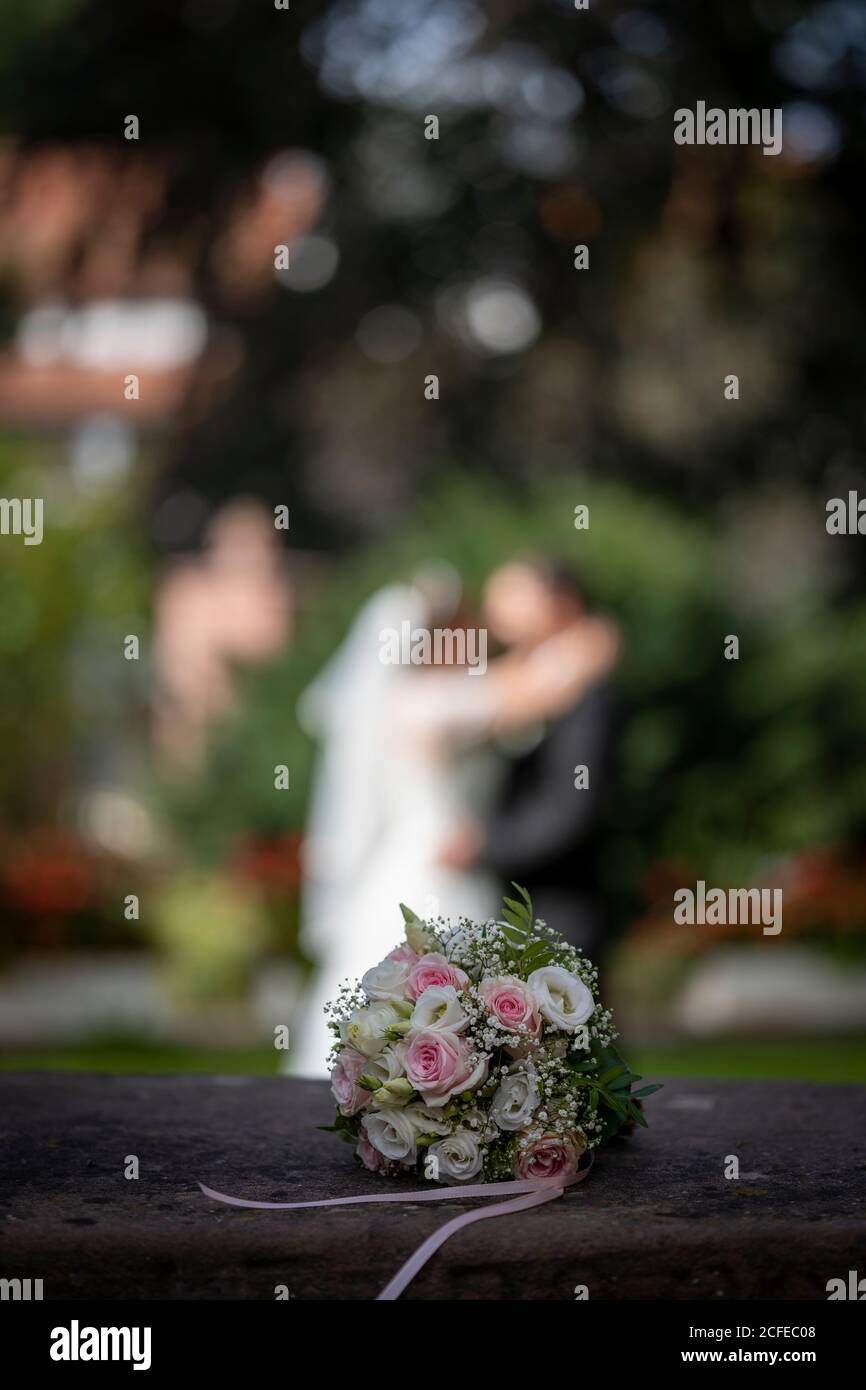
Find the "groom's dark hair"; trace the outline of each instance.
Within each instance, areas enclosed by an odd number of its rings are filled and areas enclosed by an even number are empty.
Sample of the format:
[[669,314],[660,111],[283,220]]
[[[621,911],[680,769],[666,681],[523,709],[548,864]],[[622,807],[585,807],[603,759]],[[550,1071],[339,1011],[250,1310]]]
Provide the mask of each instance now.
[[584,608],[589,607],[586,588],[581,576],[569,562],[556,557],[547,557],[536,553],[519,557],[518,563],[528,567],[551,593],[571,600]]

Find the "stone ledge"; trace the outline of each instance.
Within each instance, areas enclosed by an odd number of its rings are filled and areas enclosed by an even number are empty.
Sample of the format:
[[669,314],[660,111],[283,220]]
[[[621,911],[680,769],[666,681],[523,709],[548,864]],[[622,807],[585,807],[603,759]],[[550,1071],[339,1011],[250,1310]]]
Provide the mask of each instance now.
[[[286,1284],[294,1298],[371,1300],[421,1240],[473,1201],[295,1212],[245,1211],[215,1204],[198,1193],[196,1180],[241,1197],[289,1201],[381,1191],[384,1181],[355,1168],[349,1147],[315,1127],[332,1121],[331,1101],[326,1084],[278,1078],[154,1077],[32,1073],[0,1075],[0,1109],[7,1198],[0,1234],[0,1276],[43,1278],[45,1299],[273,1299],[275,1284]],[[826,1299],[826,1280],[863,1266],[866,1255],[866,1087],[807,1083],[676,1080],[647,1102],[651,1128],[606,1149],[588,1181],[550,1206],[470,1227],[446,1243],[403,1297],[572,1300],[575,1284],[587,1284],[592,1299]],[[124,1158],[133,1153],[140,1161],[138,1181],[123,1178]],[[725,1155],[739,1156],[740,1180],[724,1179]]]

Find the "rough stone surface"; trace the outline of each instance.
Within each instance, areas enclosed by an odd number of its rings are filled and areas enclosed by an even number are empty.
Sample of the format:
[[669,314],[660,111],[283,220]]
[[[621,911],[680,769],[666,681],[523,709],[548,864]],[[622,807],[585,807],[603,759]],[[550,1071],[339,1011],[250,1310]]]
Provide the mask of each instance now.
[[[215,1204],[197,1191],[196,1180],[237,1196],[286,1201],[384,1191],[385,1181],[357,1169],[348,1146],[316,1128],[333,1120],[326,1084],[275,1078],[15,1074],[0,1077],[2,1192],[0,1276],[43,1278],[45,1299],[273,1299],[275,1285],[286,1284],[293,1298],[370,1300],[422,1239],[473,1200],[291,1212],[246,1211]],[[591,1299],[824,1299],[826,1281],[856,1267],[866,1273],[866,1088],[786,1082],[676,1080],[646,1103],[651,1128],[606,1149],[587,1182],[544,1208],[473,1225],[445,1244],[403,1297],[423,1299],[572,1300],[576,1285],[587,1284]],[[740,1180],[724,1179],[726,1155],[739,1157]],[[141,1163],[138,1181],[122,1176],[127,1154]]]

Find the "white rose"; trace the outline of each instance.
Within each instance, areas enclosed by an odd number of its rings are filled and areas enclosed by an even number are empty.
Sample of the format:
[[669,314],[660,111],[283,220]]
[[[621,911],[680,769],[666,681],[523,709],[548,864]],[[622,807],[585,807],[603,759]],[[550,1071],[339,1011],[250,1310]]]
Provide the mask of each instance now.
[[440,1180],[444,1177],[457,1181],[466,1181],[477,1175],[483,1166],[483,1161],[476,1135],[464,1128],[459,1128],[453,1134],[430,1145],[427,1152],[436,1158],[438,1165],[438,1175]]
[[458,998],[456,988],[452,985],[428,987],[419,997],[409,1020],[413,1031],[447,1031],[459,1033],[467,1026],[468,1018]]
[[391,1002],[382,1001],[365,1008],[355,1009],[349,1017],[340,1023],[340,1039],[372,1059],[380,1054],[386,1046],[385,1031],[400,1020],[400,1016]]
[[510,1074],[504,1079],[492,1099],[490,1111],[492,1117],[500,1128],[507,1131],[515,1131],[527,1128],[540,1098],[535,1073],[527,1069],[521,1069]]
[[414,1160],[417,1155],[417,1132],[405,1109],[389,1108],[387,1110],[364,1114],[362,1125],[370,1142],[376,1150],[390,1160],[405,1162]]
[[362,1125],[373,1147],[390,1160],[413,1163],[417,1157],[417,1139],[419,1134],[426,1133],[444,1134],[448,1132],[448,1125],[430,1116],[422,1106],[414,1105],[402,1109],[390,1107],[385,1110],[366,1113],[362,1119]]
[[556,1028],[573,1031],[585,1023],[594,1012],[595,1006],[592,993],[580,978],[560,966],[550,965],[533,971],[527,981],[543,1017]]
[[405,1070],[393,1046],[389,1044],[377,1057],[369,1059],[369,1065],[365,1067],[364,1074],[377,1080],[382,1084],[401,1078],[405,1075]]
[[362,978],[362,987],[369,998],[376,1001],[405,1000],[405,987],[411,967],[411,962],[385,959],[381,963],[367,971]]
[[451,1125],[422,1104],[417,1102],[411,1106],[407,1107],[403,1113],[406,1114],[415,1128],[417,1134],[432,1133],[446,1136],[450,1131]]

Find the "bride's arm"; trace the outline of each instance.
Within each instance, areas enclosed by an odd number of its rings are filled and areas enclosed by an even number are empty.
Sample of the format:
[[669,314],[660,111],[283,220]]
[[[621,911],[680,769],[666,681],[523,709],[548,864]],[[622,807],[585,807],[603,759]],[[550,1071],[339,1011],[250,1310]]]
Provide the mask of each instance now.
[[580,632],[570,630],[547,640],[528,656],[507,655],[494,661],[483,674],[442,670],[413,673],[400,688],[395,706],[395,716],[404,729],[432,745],[443,746],[476,742],[495,734],[510,732],[556,716],[571,707],[616,664],[620,648],[619,630],[610,619],[587,619]]
[[609,673],[618,659],[621,644],[619,629],[610,619],[588,618],[580,634],[570,631],[547,640],[525,659],[516,660],[506,657],[490,668],[490,726],[492,732],[508,732],[557,715],[572,706],[599,680]]

